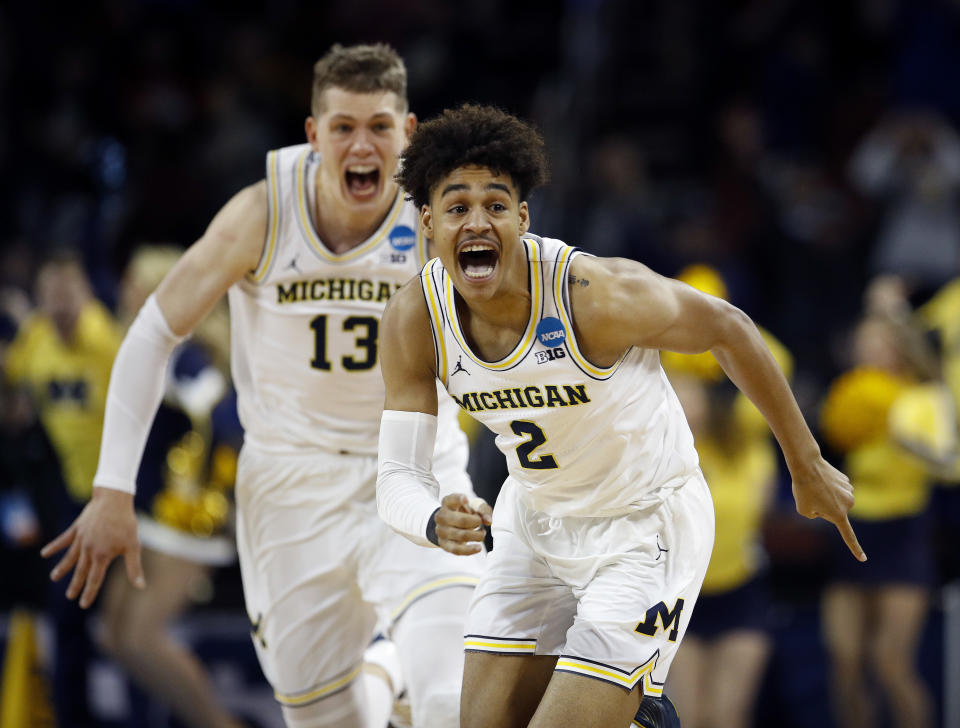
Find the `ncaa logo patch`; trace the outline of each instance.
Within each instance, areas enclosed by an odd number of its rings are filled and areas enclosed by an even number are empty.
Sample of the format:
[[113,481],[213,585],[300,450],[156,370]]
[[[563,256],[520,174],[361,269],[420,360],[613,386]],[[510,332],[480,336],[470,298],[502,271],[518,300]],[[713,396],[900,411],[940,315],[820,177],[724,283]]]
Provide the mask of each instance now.
[[536,334],[540,343],[550,348],[559,347],[564,343],[566,336],[563,324],[557,317],[546,317],[539,322],[536,329]]
[[407,226],[402,225],[398,225],[389,233],[389,241],[392,248],[398,251],[406,251],[411,249],[416,243],[416,234],[414,230]]

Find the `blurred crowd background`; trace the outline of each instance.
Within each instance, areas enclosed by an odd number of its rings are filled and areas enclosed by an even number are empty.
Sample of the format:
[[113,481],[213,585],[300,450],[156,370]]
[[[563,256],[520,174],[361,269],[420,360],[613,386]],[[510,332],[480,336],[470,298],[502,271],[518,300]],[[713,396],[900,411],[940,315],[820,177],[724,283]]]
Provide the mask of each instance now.
[[[728,298],[752,316],[780,350],[802,409],[831,460],[868,485],[899,478],[860,519],[918,524],[932,554],[912,591],[922,608],[887,629],[917,632],[864,659],[866,694],[879,699],[874,725],[900,725],[894,683],[911,681],[909,664],[930,696],[931,725],[960,726],[960,708],[950,712],[950,664],[960,566],[955,409],[960,327],[960,224],[960,3],[955,0],[519,0],[505,1],[383,0],[247,3],[188,0],[105,0],[92,3],[5,3],[0,9],[0,332],[5,353],[38,310],[44,261],[78,260],[92,297],[122,326],[124,272],[143,245],[189,246],[232,193],[262,177],[265,151],[303,141],[313,63],[332,43],[388,42],[407,60],[411,108],[422,120],[464,100],[495,104],[537,123],[550,149],[552,183],[532,196],[533,230],[603,255],[626,256]],[[843,672],[872,654],[873,629],[854,647],[829,643],[829,597],[843,553],[831,528],[796,516],[785,469],[772,449],[768,465],[741,477],[766,482],[771,492],[751,526],[764,554],[748,571],[764,574],[772,600],[753,620],[771,637],[758,668],[754,725],[856,725],[830,708],[837,689],[858,692],[858,676],[844,687]],[[28,603],[42,612],[50,607],[37,549],[61,525],[51,503],[84,497],[64,484],[66,470],[34,474],[56,454],[12,444],[43,417],[44,398],[23,398],[21,383],[8,372],[3,393],[3,559],[19,568],[0,579],[0,610]],[[238,666],[233,685],[257,681],[235,565],[210,570],[180,628],[217,614],[237,645],[200,654]],[[700,400],[718,406],[721,431],[734,398],[712,372],[679,363],[674,375],[700,383]],[[500,455],[477,433],[473,463],[478,491],[494,497],[503,473]],[[730,464],[747,447],[737,437],[720,443],[715,460]],[[887,426],[889,413],[905,408],[902,427]],[[222,351],[214,342],[207,356],[223,370]],[[123,709],[103,724],[125,725]],[[162,709],[150,725],[168,725]]]

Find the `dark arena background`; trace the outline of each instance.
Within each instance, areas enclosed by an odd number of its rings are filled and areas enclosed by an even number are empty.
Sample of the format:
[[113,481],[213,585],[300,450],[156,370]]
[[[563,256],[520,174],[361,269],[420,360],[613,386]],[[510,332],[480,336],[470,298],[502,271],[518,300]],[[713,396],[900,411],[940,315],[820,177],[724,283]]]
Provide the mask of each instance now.
[[[704,702],[718,663],[710,647],[738,628],[761,635],[763,656],[741,669],[737,653],[723,658],[724,670],[751,682],[747,726],[858,728],[864,714],[879,728],[960,728],[960,498],[956,416],[960,383],[960,3],[955,0],[510,0],[343,0],[254,4],[182,0],[81,3],[6,2],[0,6],[0,358],[5,371],[0,408],[0,728],[56,725],[53,706],[68,690],[88,702],[90,726],[180,727],[164,703],[138,688],[104,645],[104,593],[67,642],[57,636],[66,582],[50,586],[39,548],[58,533],[84,494],[70,483],[68,456],[49,444],[81,421],[51,422],[43,413],[47,402],[87,394],[53,381],[39,398],[17,374],[17,335],[38,311],[38,269],[50,258],[79,260],[95,298],[122,320],[125,272],[142,246],[189,246],[234,192],[262,178],[267,150],[303,142],[313,64],[333,43],[389,42],[407,62],[411,109],[423,120],[465,100],[495,105],[536,123],[548,143],[552,180],[530,199],[532,230],[604,256],[624,256],[734,302],[769,335],[808,422],[830,461],[851,475],[862,509],[854,523],[870,559],[860,573],[832,527],[796,514],[787,471],[767,432],[735,433],[736,393],[711,361],[662,358],[678,392],[698,395],[703,428],[693,427],[708,483],[718,483],[718,540],[760,489],[769,494],[743,543],[768,597],[739,600],[723,583],[705,591],[691,626],[700,650],[685,678]],[[240,440],[226,394],[222,448],[195,463],[189,421],[172,449],[156,458],[156,480],[203,472],[204,497],[169,496],[159,516],[199,539],[221,534],[228,556],[190,574],[189,597],[169,629],[200,658],[222,705],[248,726],[282,727],[280,711],[256,661],[235,558],[230,558],[232,459]],[[492,502],[505,475],[503,459],[486,435],[470,427],[475,490]],[[56,659],[69,660],[80,679],[62,685],[51,671]],[[209,358],[226,370],[226,341],[213,336]],[[703,726],[690,702],[678,702],[685,728]],[[870,704],[861,714],[846,707],[858,699]],[[78,457],[94,457],[99,436]]]

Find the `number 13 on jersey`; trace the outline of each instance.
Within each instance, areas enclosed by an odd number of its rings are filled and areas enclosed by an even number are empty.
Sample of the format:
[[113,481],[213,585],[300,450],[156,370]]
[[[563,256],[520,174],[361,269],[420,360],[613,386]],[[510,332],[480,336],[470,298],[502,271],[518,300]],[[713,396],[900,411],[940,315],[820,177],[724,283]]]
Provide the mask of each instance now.
[[[378,329],[379,321],[371,316],[349,316],[342,321],[342,330],[352,337],[352,346],[356,351],[341,357],[339,363],[345,371],[366,371],[377,365]],[[333,337],[333,332],[328,332],[328,315],[322,314],[313,318],[310,322],[310,327],[314,333],[314,342],[313,357],[310,361],[310,367],[329,372],[332,367],[328,352],[328,339]]]

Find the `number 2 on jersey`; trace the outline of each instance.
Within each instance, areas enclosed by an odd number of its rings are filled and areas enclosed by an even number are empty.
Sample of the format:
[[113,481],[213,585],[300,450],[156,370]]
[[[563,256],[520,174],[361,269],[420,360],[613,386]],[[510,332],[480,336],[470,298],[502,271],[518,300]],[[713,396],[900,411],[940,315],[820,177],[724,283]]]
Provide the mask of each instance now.
[[[377,357],[378,329],[378,319],[368,316],[352,316],[343,320],[342,329],[347,332],[353,331],[359,327],[363,329],[354,341],[355,348],[361,348],[365,350],[365,357],[359,360],[352,356],[345,356],[341,358],[342,367],[349,371],[360,371],[370,369],[376,365]],[[327,357],[327,315],[322,314],[313,318],[310,322],[310,326],[314,333],[314,356],[310,363],[312,368],[328,371],[331,369],[331,363]]]
[[523,467],[531,469],[554,469],[559,467],[553,454],[542,454],[531,460],[531,455],[535,449],[546,443],[547,439],[542,429],[534,423],[529,421],[515,420],[510,423],[511,430],[518,436],[526,436],[530,438],[516,447],[519,462]]

